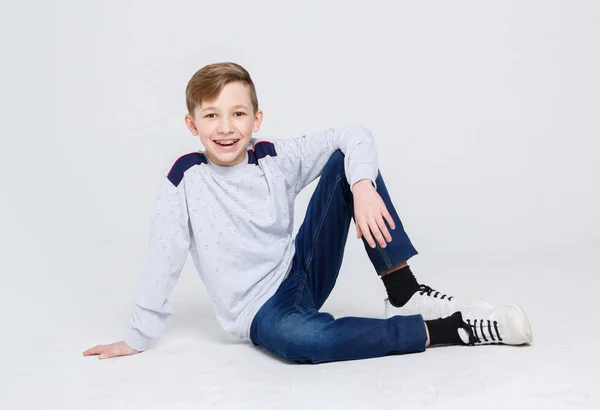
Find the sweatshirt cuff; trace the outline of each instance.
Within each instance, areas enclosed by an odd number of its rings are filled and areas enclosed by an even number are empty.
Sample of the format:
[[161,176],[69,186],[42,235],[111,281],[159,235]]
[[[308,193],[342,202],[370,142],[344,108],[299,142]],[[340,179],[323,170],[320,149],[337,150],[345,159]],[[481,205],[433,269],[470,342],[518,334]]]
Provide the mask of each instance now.
[[353,185],[357,182],[363,179],[367,179],[371,180],[376,190],[377,189],[376,178],[378,174],[377,168],[372,164],[367,162],[363,162],[358,164],[352,168],[349,173],[349,179],[348,181],[352,190]]
[[140,332],[137,329],[131,328],[126,335],[124,339],[124,343],[130,347],[140,352],[146,350],[151,342],[151,338],[146,337]]

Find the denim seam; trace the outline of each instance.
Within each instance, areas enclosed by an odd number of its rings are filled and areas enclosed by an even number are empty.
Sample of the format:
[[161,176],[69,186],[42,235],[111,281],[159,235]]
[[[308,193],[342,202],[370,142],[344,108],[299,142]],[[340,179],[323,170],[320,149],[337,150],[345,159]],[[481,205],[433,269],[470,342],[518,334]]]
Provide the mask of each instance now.
[[314,299],[312,293],[307,287],[306,281],[304,280],[300,274],[296,273],[293,274],[295,274],[299,277],[302,283],[302,288],[298,293],[298,295],[294,304],[295,307],[299,307],[299,303],[300,303],[304,292],[307,291],[307,293],[310,299],[312,305],[314,308],[315,304]]
[[[319,227],[313,239],[313,246],[311,249],[311,254],[309,262],[307,264],[307,270],[309,269],[314,257],[314,250],[316,246],[316,243],[322,229],[324,221],[324,217],[322,217],[320,221]],[[336,181],[332,190],[323,214],[324,216],[328,210],[333,199],[334,194],[337,189],[339,181],[346,177],[343,174],[342,176],[338,176]]]
[[392,268],[392,264],[391,262],[384,253],[380,245],[376,241],[376,246],[384,261],[387,266],[387,270],[388,269]]
[[306,284],[302,277],[296,273],[300,278],[302,283],[302,285],[299,291],[298,290],[298,294],[294,303],[294,307],[298,307],[299,302],[300,302],[304,291],[306,287]]
[[292,272],[292,274],[293,274],[299,277],[299,278],[304,285],[306,284],[305,279],[297,272]]

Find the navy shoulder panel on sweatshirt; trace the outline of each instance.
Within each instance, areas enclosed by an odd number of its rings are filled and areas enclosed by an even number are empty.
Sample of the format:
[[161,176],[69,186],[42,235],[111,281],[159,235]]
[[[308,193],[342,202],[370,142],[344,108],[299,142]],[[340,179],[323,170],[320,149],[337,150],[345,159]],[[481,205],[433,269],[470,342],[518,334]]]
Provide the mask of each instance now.
[[195,165],[198,165],[202,163],[206,164],[207,161],[203,153],[196,152],[186,154],[180,157],[176,160],[168,173],[167,177],[171,182],[174,186],[178,186],[182,179],[186,170]]

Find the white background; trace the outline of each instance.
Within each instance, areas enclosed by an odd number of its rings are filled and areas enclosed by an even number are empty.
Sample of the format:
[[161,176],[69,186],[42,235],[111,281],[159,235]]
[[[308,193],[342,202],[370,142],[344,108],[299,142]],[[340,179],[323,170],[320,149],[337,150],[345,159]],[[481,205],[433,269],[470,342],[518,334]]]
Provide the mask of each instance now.
[[[599,156],[600,106],[600,5],[593,1],[284,1],[87,1],[24,2],[1,5],[2,48],[1,255],[0,409],[108,408],[112,409],[271,408],[379,407],[384,408],[596,408],[600,405],[597,313],[600,234]],[[529,347],[486,346],[437,348],[418,354],[308,366],[288,364],[224,333],[213,316],[205,290],[189,260],[171,298],[175,312],[164,335],[144,354],[101,361],[80,355],[88,347],[122,340],[133,309],[133,297],[146,249],[157,177],[169,159],[203,148],[184,126],[186,83],[203,65],[224,61],[238,62],[251,73],[265,117],[258,138],[285,138],[349,123],[363,123],[375,133],[382,173],[406,229],[420,254],[409,262],[419,280],[448,294],[481,296],[493,303],[520,302],[532,323],[535,340]],[[323,309],[337,315],[383,317],[383,289],[352,226],[339,282]],[[296,231],[315,185],[311,183],[296,202]]]

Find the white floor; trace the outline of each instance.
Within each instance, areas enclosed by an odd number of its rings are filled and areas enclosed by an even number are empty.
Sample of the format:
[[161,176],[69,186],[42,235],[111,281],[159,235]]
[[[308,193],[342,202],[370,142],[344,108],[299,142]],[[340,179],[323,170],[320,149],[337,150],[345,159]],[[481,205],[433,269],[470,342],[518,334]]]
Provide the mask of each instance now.
[[[509,260],[482,258],[429,259],[419,254],[411,265],[421,281],[454,294],[479,294],[494,304],[518,300],[528,314],[534,330],[534,343],[529,346],[438,347],[419,354],[389,356],[380,358],[312,365],[288,364],[251,345],[237,342],[221,330],[213,316],[203,287],[188,265],[173,297],[175,313],[165,334],[147,351],[138,355],[106,360],[82,356],[82,351],[94,345],[119,340],[131,310],[130,289],[124,290],[114,284],[86,286],[84,281],[48,280],[35,286],[30,278],[22,277],[4,297],[11,301],[13,311],[4,311],[9,332],[3,332],[0,360],[0,409],[128,409],[275,409],[372,408],[515,409],[527,408],[558,409],[600,409],[600,360],[596,346],[600,337],[597,323],[599,263],[590,252],[570,255],[538,255]],[[383,288],[372,272],[358,272],[345,262],[336,287],[323,309],[337,316],[352,315],[382,317]],[[28,295],[18,292],[28,287]]]

